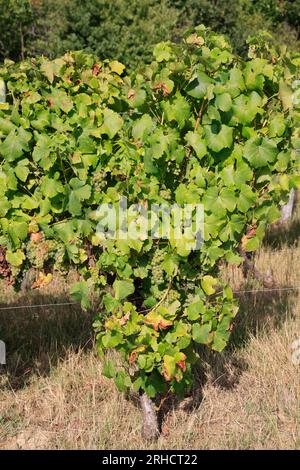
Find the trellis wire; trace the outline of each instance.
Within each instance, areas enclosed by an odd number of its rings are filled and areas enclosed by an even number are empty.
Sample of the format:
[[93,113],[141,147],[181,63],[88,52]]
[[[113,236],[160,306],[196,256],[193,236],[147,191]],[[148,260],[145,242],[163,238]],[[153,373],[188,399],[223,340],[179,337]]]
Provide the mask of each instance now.
[[[58,303],[27,305],[20,305],[14,306],[0,307],[0,311],[7,310],[26,309],[46,307],[52,307],[71,306],[75,306],[75,305],[79,306],[81,304],[78,302],[68,302],[66,303]],[[300,286],[290,286],[286,287],[270,288],[256,289],[252,289],[232,290],[233,294],[248,293],[257,293],[277,291],[293,291],[300,290]],[[151,310],[151,308],[137,312],[139,313],[143,313]]]
[[18,305],[14,306],[0,307],[0,311],[3,310],[12,310],[26,308],[26,309],[44,307],[55,307],[68,306],[75,305],[79,306],[81,304],[78,302],[68,302],[64,303],[41,304],[29,305]]

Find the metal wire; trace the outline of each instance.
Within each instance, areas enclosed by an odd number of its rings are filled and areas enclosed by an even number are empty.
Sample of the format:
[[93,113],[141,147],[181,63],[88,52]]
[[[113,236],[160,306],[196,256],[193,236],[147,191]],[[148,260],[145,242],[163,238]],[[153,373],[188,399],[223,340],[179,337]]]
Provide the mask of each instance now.
[[[6,310],[27,309],[36,308],[49,307],[53,307],[70,306],[75,305],[79,306],[81,304],[78,302],[68,302],[64,303],[54,303],[46,304],[24,305],[10,306],[4,307],[0,307],[0,311]],[[233,290],[233,294],[248,293],[260,293],[264,292],[285,291],[293,291],[300,290],[300,286],[289,286],[287,287],[270,288],[256,289],[251,289]],[[140,313],[146,312],[151,310],[151,308],[137,312]]]
[[246,290],[248,289],[242,290],[233,290],[233,293],[253,293],[262,292],[281,291],[285,291],[300,290],[300,286],[289,286],[291,287],[273,288],[254,289],[250,290],[252,289]]
[[81,305],[77,302],[68,302],[66,303],[58,303],[46,304],[26,305],[9,306],[5,307],[0,307],[0,311],[3,310],[12,310],[25,308],[27,309],[45,307],[55,307],[75,305]]

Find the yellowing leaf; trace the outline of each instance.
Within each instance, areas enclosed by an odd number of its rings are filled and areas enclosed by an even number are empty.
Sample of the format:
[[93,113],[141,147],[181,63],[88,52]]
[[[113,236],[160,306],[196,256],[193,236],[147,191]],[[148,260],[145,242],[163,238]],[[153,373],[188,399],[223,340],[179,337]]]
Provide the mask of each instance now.
[[207,295],[211,295],[215,293],[216,291],[214,287],[218,284],[218,280],[209,275],[207,275],[203,277],[201,281],[201,285],[203,290]]
[[121,75],[123,72],[125,68],[125,66],[123,64],[116,60],[115,60],[111,62],[110,61],[110,66],[111,70],[119,75]]

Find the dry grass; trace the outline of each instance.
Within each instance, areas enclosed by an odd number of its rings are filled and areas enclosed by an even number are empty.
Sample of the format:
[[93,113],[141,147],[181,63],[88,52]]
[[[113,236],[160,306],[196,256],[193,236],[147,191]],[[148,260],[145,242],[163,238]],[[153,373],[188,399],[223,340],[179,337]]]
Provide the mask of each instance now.
[[[291,343],[300,337],[300,291],[284,290],[252,293],[235,293],[240,298],[241,308],[229,349],[221,355],[204,353],[201,369],[195,372],[195,385],[192,395],[181,402],[171,402],[163,411],[162,435],[156,444],[145,444],[140,437],[140,413],[135,400],[118,393],[111,382],[101,376],[101,363],[97,357],[91,332],[92,315],[80,312],[75,306],[53,310],[49,309],[0,311],[0,325],[8,348],[8,365],[0,371],[0,449],[37,449],[137,449],[141,448],[178,449],[300,449],[300,393],[299,366],[293,364],[291,357]],[[300,286],[300,213],[297,214],[288,228],[268,237],[255,262],[259,269],[272,272],[278,287]],[[53,302],[53,292],[47,290],[38,294],[30,293],[26,299],[22,294],[16,295],[6,290],[1,293],[1,305]],[[239,269],[227,269],[224,273],[237,290],[260,288],[253,280],[244,281]],[[55,301],[66,301],[66,285],[59,281],[55,287]]]

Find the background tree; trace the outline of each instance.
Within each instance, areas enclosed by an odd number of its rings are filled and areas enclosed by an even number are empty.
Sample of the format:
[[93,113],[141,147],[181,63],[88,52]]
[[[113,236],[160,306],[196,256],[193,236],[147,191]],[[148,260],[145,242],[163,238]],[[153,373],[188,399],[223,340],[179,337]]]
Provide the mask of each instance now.
[[0,0],[0,58],[1,62],[5,58],[10,58],[16,60],[20,60],[24,59],[27,53],[27,41],[31,34],[34,21],[34,13],[32,3],[28,0]]
[[151,51],[154,44],[162,40],[171,39],[177,41],[184,30],[202,23],[228,36],[236,52],[245,56],[247,52],[247,37],[255,34],[261,29],[274,33],[277,41],[295,49],[299,47],[300,29],[300,0],[235,0],[231,2],[224,0],[133,0],[90,0],[86,3],[79,0],[6,0],[0,0],[0,61],[7,57],[17,61],[27,56],[45,55],[53,59],[69,50],[82,50],[95,53],[101,58],[107,57],[117,59],[126,64],[127,68],[135,68],[142,63],[149,63],[152,59]]
[[101,58],[111,58],[119,60],[133,67],[139,64],[151,61],[152,57],[151,50],[156,43],[171,36],[177,22],[179,11],[170,5],[169,0],[130,0],[132,1],[117,0],[113,2],[106,0],[92,0],[84,3],[80,0],[65,0],[61,2],[52,0],[43,3],[40,8],[39,19],[37,23],[38,37],[33,46],[34,51],[54,57],[63,53],[68,50],[82,50],[95,53]]

